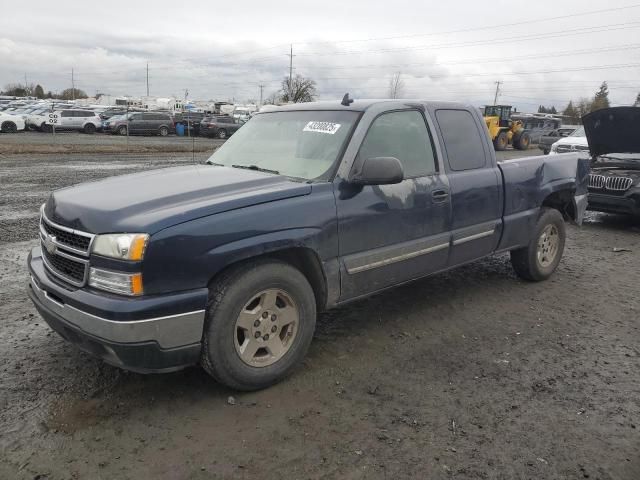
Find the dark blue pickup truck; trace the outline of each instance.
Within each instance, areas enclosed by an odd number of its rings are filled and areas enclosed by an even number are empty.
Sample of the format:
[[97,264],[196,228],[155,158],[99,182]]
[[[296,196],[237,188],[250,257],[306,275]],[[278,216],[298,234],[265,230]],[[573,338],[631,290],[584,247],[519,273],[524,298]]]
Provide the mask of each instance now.
[[275,107],[252,118],[203,165],[163,169],[92,182],[54,192],[41,209],[40,244],[29,256],[29,295],[48,324],[70,342],[112,364],[139,372],[169,371],[200,363],[217,380],[236,389],[261,389],[283,378],[302,360],[313,337],[317,312],[500,252],[509,252],[517,275],[529,281],[544,280],[554,272],[563,254],[566,219],[580,223],[586,207],[589,160],[573,154],[533,157],[498,163],[483,120],[475,108],[463,104],[416,101],[351,101],[346,95],[342,102],[323,102]]

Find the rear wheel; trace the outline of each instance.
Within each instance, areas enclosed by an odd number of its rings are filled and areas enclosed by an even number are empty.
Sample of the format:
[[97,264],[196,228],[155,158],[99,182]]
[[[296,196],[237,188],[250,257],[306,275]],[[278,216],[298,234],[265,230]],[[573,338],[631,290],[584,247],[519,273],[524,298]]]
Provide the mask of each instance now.
[[494,140],[494,147],[496,151],[504,151],[506,148],[508,144],[508,137],[506,132],[505,131],[501,131],[496,137]]
[[227,133],[225,129],[219,129],[217,133],[217,137],[220,139],[224,139],[227,137]]
[[262,260],[242,264],[223,274],[211,287],[205,327],[201,362],[205,370],[221,383],[238,390],[253,390],[267,387],[283,379],[302,361],[312,340],[316,319],[316,305],[313,291],[305,276],[291,265],[278,261]]
[[560,212],[554,209],[543,207],[528,246],[520,249],[511,251],[511,263],[518,276],[529,281],[542,281],[550,277],[556,269],[561,259],[564,249],[566,237],[566,229],[564,220]]
[[531,142],[529,133],[525,132],[523,132],[515,139],[514,143],[514,147],[520,150],[527,150],[529,147]]
[[10,121],[6,121],[4,122],[3,122],[0,128],[0,132],[1,131],[5,133],[13,133],[17,132],[17,126],[14,122]]
[[163,137],[167,136],[169,132],[168,128],[166,127],[161,127],[159,130],[159,135]]
[[83,130],[85,134],[94,134],[96,131],[96,127],[94,124],[90,123],[89,123],[87,124],[86,124]]

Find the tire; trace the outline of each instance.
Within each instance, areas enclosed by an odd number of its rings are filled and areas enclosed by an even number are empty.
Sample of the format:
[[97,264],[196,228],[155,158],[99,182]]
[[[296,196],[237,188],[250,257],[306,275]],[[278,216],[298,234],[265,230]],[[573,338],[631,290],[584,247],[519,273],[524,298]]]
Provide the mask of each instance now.
[[514,147],[519,150],[528,150],[529,147],[531,142],[530,136],[528,132],[523,132],[515,139],[514,143]]
[[[300,271],[288,264],[274,260],[259,260],[244,263],[224,273],[210,288],[203,338],[201,361],[203,368],[219,382],[233,389],[247,391],[265,388],[282,380],[302,361],[312,340],[316,321],[316,305],[314,293],[307,279]],[[291,318],[297,318],[297,324],[279,325]],[[265,300],[275,294],[273,303]]]
[[494,140],[494,147],[496,151],[505,151],[508,144],[508,137],[505,131],[501,131],[496,137]]
[[123,136],[127,135],[127,127],[123,125],[120,125],[116,131],[119,135]]
[[4,121],[0,127],[0,131],[4,133],[16,133],[17,131],[17,126],[14,122],[10,121]]
[[216,134],[217,138],[222,139],[226,139],[227,137],[227,131],[224,129],[219,129]]
[[543,150],[544,155],[549,155],[550,151],[551,150],[546,148],[544,149]]
[[163,126],[164,127],[160,127],[159,131],[159,135],[163,137],[166,137],[169,133],[169,132],[168,128]]
[[83,130],[85,134],[95,134],[96,130],[96,126],[94,124],[90,123],[89,123],[85,125]]
[[512,265],[517,275],[521,278],[528,281],[542,281],[550,277],[556,269],[562,257],[566,239],[566,229],[564,220],[560,212],[554,209],[543,207],[541,211],[528,246],[510,252]]
[[50,133],[53,132],[53,127],[50,125],[46,123],[42,123],[40,127],[41,131],[44,132]]

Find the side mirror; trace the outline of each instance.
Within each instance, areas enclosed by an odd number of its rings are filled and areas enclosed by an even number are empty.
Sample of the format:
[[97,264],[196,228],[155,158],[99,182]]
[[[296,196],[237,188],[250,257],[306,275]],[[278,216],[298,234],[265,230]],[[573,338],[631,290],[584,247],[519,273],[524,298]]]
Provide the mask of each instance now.
[[404,178],[403,168],[399,160],[394,157],[374,157],[365,159],[359,171],[353,174],[350,179],[350,183],[361,185],[377,185],[396,184],[402,182]]

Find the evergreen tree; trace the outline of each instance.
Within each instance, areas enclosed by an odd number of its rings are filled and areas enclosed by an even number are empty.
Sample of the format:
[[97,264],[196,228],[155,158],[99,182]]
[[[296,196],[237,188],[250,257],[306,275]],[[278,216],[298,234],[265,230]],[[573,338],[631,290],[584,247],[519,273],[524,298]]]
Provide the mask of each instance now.
[[607,82],[604,81],[595,95],[592,103],[590,107],[590,111],[595,111],[600,109],[607,108],[610,106],[608,95],[609,94]]
[[566,123],[573,124],[578,124],[580,116],[572,101],[571,100],[564,110],[562,114],[566,117]]
[[43,88],[40,84],[37,84],[34,90],[34,96],[35,96],[39,99],[41,99],[45,97],[45,94]]

